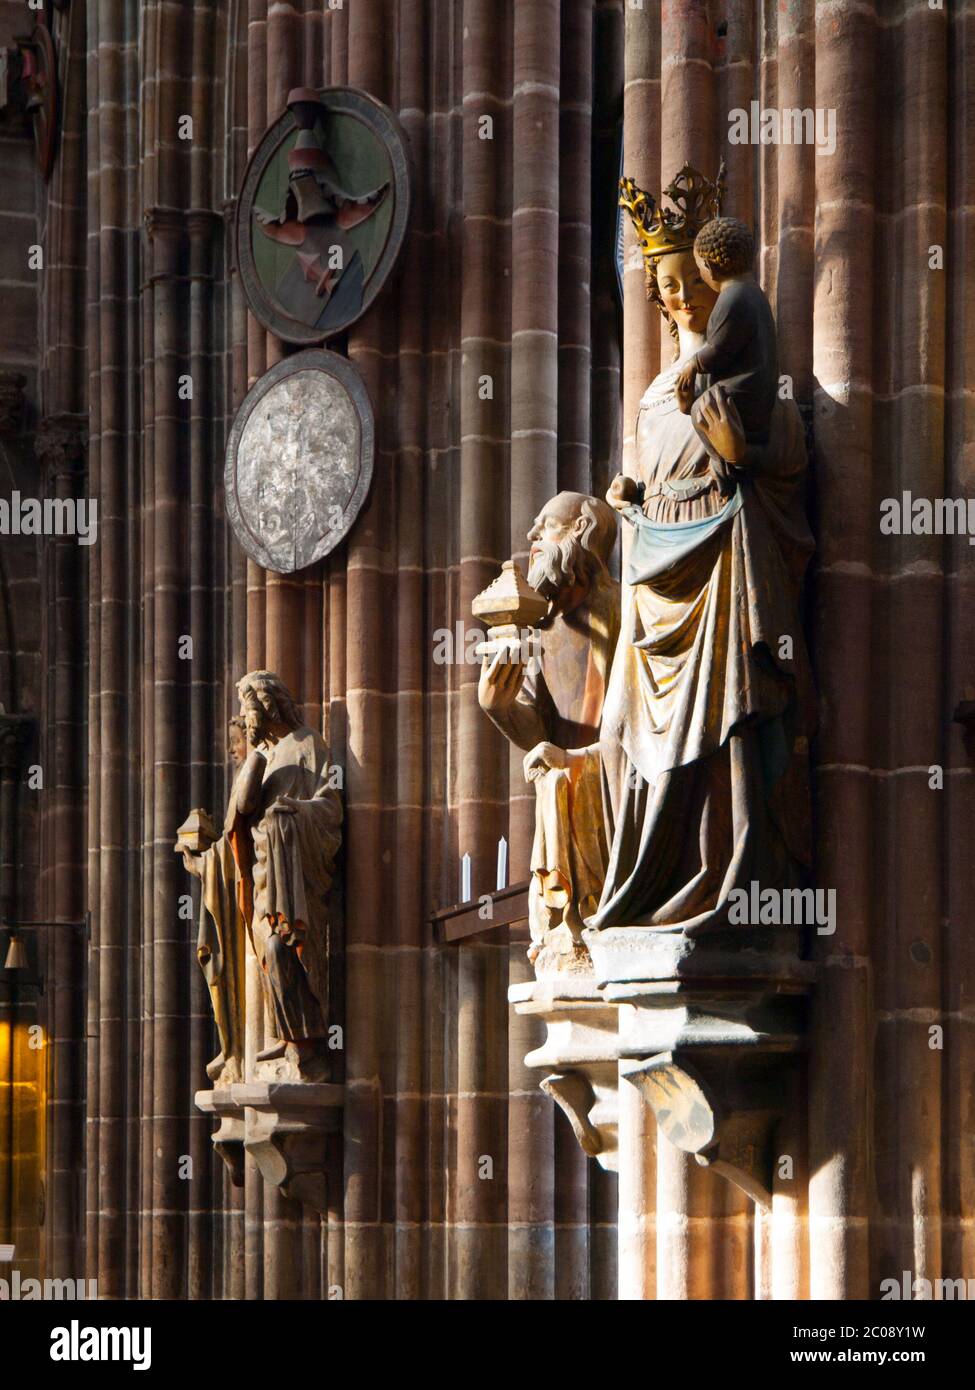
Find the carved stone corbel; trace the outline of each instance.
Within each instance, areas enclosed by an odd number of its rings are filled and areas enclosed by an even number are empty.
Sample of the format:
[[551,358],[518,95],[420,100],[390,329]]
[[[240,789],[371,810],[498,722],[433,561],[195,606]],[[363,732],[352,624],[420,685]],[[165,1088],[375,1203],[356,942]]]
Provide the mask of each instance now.
[[198,1091],[194,1098],[197,1108],[206,1114],[216,1117],[219,1121],[218,1128],[210,1135],[214,1149],[228,1169],[233,1186],[244,1187],[244,1119],[239,1105],[232,1099],[230,1086]]
[[518,1014],[538,1016],[546,1027],[546,1042],[525,1057],[526,1066],[545,1069],[547,1073],[539,1085],[563,1110],[583,1151],[607,1170],[616,1171],[618,1164],[618,1067],[617,1008],[598,991],[592,977],[564,976],[512,986],[508,997]]
[[597,1106],[595,1088],[589,1078],[581,1071],[555,1072],[540,1082],[540,1089],[558,1104],[566,1115],[579,1145],[588,1157],[598,1157],[606,1148],[605,1139],[593,1117]]
[[326,1151],[327,1136],[340,1131],[343,1100],[343,1086],[327,1083],[272,1083],[240,1083],[232,1087],[235,1098],[246,1105],[244,1147],[255,1159],[265,1181],[278,1186],[284,1195],[305,1204],[322,1213],[327,1211]]
[[245,1152],[253,1156],[264,1181],[279,1188],[284,1195],[323,1213],[327,1210],[326,1162],[328,1137],[340,1131],[344,1091],[341,1085],[331,1083],[258,1081],[239,1083],[196,1093],[195,1102],[200,1111],[218,1117],[221,1122],[211,1141],[228,1168],[235,1185],[242,1185]]
[[[798,937],[784,932],[749,934],[748,950],[735,949],[725,934],[709,941],[676,933],[646,933],[642,963],[639,958],[639,927],[609,946],[608,958],[594,942],[594,957],[624,978],[600,983],[597,978],[537,981],[512,987],[508,997],[518,1013],[538,1016],[546,1025],[546,1041],[524,1059],[527,1065],[547,1070],[540,1088],[562,1108],[583,1151],[610,1171],[618,1168],[619,1085],[632,1084],[653,1111],[662,1137],[767,1207],[771,1200],[776,1128],[788,1105],[790,1074],[805,1043],[804,1004],[814,979],[814,966],[797,956]],[[638,980],[657,971],[670,978]]]
[[619,1082],[632,1084],[653,1111],[662,1137],[747,1193],[760,1206],[770,1205],[775,1159],[774,1132],[788,1105],[790,1073],[805,1042],[805,1002],[814,978],[814,966],[789,952],[747,951],[736,958],[713,944],[695,956],[696,942],[684,964],[690,976],[651,981],[606,983],[602,991],[619,1008]]
[[774,1160],[773,1141],[775,1127],[784,1110],[784,1093],[771,1077],[753,1077],[751,1089],[735,1077],[737,1098],[727,1086],[720,1091],[706,1081],[691,1063],[670,1053],[662,1053],[649,1059],[622,1059],[620,1065],[620,1077],[634,1085],[655,1115],[661,1134],[678,1149],[695,1156],[696,1161],[736,1185],[759,1205],[770,1208]]

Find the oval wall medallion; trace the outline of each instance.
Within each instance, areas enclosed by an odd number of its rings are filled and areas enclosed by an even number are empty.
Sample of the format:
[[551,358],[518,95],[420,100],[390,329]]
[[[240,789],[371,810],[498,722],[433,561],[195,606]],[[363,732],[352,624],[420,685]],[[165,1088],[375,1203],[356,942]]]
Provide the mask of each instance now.
[[276,364],[256,382],[239,407],[228,439],[225,468],[225,491],[228,519],[241,546],[260,566],[281,573],[291,573],[314,563],[335,548],[347,535],[367,495],[372,476],[374,453],[374,419],[365,385],[354,367],[344,358],[327,351],[311,349],[296,354]]
[[237,261],[249,306],[262,325],[287,342],[317,344],[343,331],[368,309],[390,274],[404,239],[409,209],[410,187],[406,138],[391,110],[358,89],[336,87],[319,90],[299,88],[289,93],[288,110],[269,127],[254,152],[245,173],[236,214]]

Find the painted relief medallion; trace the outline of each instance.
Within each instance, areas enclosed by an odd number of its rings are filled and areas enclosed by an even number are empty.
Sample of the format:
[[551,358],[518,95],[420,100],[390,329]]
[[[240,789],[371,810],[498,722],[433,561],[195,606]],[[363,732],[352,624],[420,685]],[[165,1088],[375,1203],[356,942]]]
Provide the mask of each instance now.
[[281,573],[291,573],[314,563],[335,548],[347,535],[367,495],[373,470],[374,426],[372,410],[364,384],[353,366],[345,359],[325,350],[309,349],[279,362],[260,378],[241,403],[230,432],[225,463],[225,490],[228,519],[241,546],[261,567]]
[[249,306],[262,325],[285,341],[305,345],[319,343],[344,331],[367,310],[389,276],[404,240],[410,197],[406,139],[391,110],[365,93],[351,88],[297,89],[289,94],[287,111],[269,127],[250,159],[238,202],[236,232],[238,266]]

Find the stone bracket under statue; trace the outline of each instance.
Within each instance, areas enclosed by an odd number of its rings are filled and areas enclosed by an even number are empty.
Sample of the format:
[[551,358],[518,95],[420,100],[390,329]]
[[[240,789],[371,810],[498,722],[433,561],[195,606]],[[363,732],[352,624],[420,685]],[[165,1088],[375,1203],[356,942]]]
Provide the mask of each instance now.
[[618,1171],[618,1005],[607,1000],[592,977],[565,974],[510,986],[508,998],[518,1014],[535,1016],[546,1025],[546,1041],[524,1058],[527,1066],[547,1072],[539,1085],[563,1110],[583,1151],[609,1171]]
[[264,1181],[279,1188],[285,1196],[303,1203],[324,1214],[327,1209],[327,1147],[329,1136],[341,1132],[344,1087],[329,1083],[257,1081],[198,1091],[194,1099],[198,1109],[220,1121],[211,1141],[225,1163],[236,1186],[244,1186],[245,1154],[252,1155]]
[[648,928],[630,927],[585,933],[595,969],[594,978],[545,979],[512,987],[508,997],[518,1013],[537,1016],[546,1026],[546,1042],[526,1057],[527,1065],[546,1070],[540,1087],[562,1107],[583,1150],[608,1170],[618,1168],[620,1086],[633,1086],[655,1115],[659,1135],[741,1189],[762,1207],[770,1204],[776,1153],[776,1128],[791,1102],[791,1078],[804,1047],[806,999],[814,981],[815,966],[798,957],[798,933],[787,929],[748,929],[696,937]]

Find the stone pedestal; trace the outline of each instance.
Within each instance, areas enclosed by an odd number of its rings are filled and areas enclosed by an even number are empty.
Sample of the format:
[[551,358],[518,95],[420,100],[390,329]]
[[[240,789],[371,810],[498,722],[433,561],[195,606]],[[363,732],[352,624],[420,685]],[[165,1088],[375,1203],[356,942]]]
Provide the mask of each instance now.
[[800,957],[801,935],[799,928],[742,928],[691,936],[683,932],[635,926],[583,933],[595,968],[591,978],[548,979],[512,987],[508,998],[518,1012],[543,1016],[547,1029],[546,1043],[526,1057],[526,1064],[548,1071],[540,1085],[563,1108],[584,1151],[607,1168],[618,1169],[622,1158],[618,1139],[621,1086],[633,1086],[653,1113],[660,1136],[745,1191],[758,1205],[770,1205],[776,1126],[786,1109],[791,1072],[805,1043],[805,999],[813,983],[815,966]]
[[770,1206],[775,1130],[787,1104],[789,1074],[805,1037],[805,1000],[814,979],[815,966],[801,958],[802,934],[800,927],[734,928],[692,935],[681,931],[637,926],[585,932],[601,994],[618,1009],[619,1083],[633,1085],[655,1115],[660,1136],[742,1189],[761,1206]]
[[710,980],[608,985],[605,994],[619,1006],[620,1084],[632,1084],[655,1114],[659,1135],[744,1190],[763,1207],[771,1204],[775,1128],[787,1105],[789,1071],[803,1043],[805,986],[795,980]]
[[541,1089],[558,1103],[568,1118],[581,1148],[604,1168],[615,1172],[618,1167],[618,1067],[617,1006],[607,1000],[591,977],[567,976],[564,981],[556,978],[511,986],[508,997],[518,1013],[541,1016],[547,1028],[546,1042],[525,1057],[526,1065],[543,1069],[546,1074],[540,1082]]
[[197,1108],[218,1120],[218,1128],[211,1134],[211,1141],[215,1150],[227,1167],[234,1185],[244,1187],[244,1118],[240,1107],[233,1099],[231,1086],[198,1091],[193,1098]]
[[252,1154],[265,1181],[280,1188],[285,1196],[301,1202],[324,1214],[327,1209],[326,1172],[326,1148],[328,1136],[340,1130],[344,1091],[340,1085],[330,1083],[253,1081],[197,1092],[194,1101],[200,1110],[221,1120],[211,1140],[226,1164],[236,1185],[243,1185],[244,1152]]

